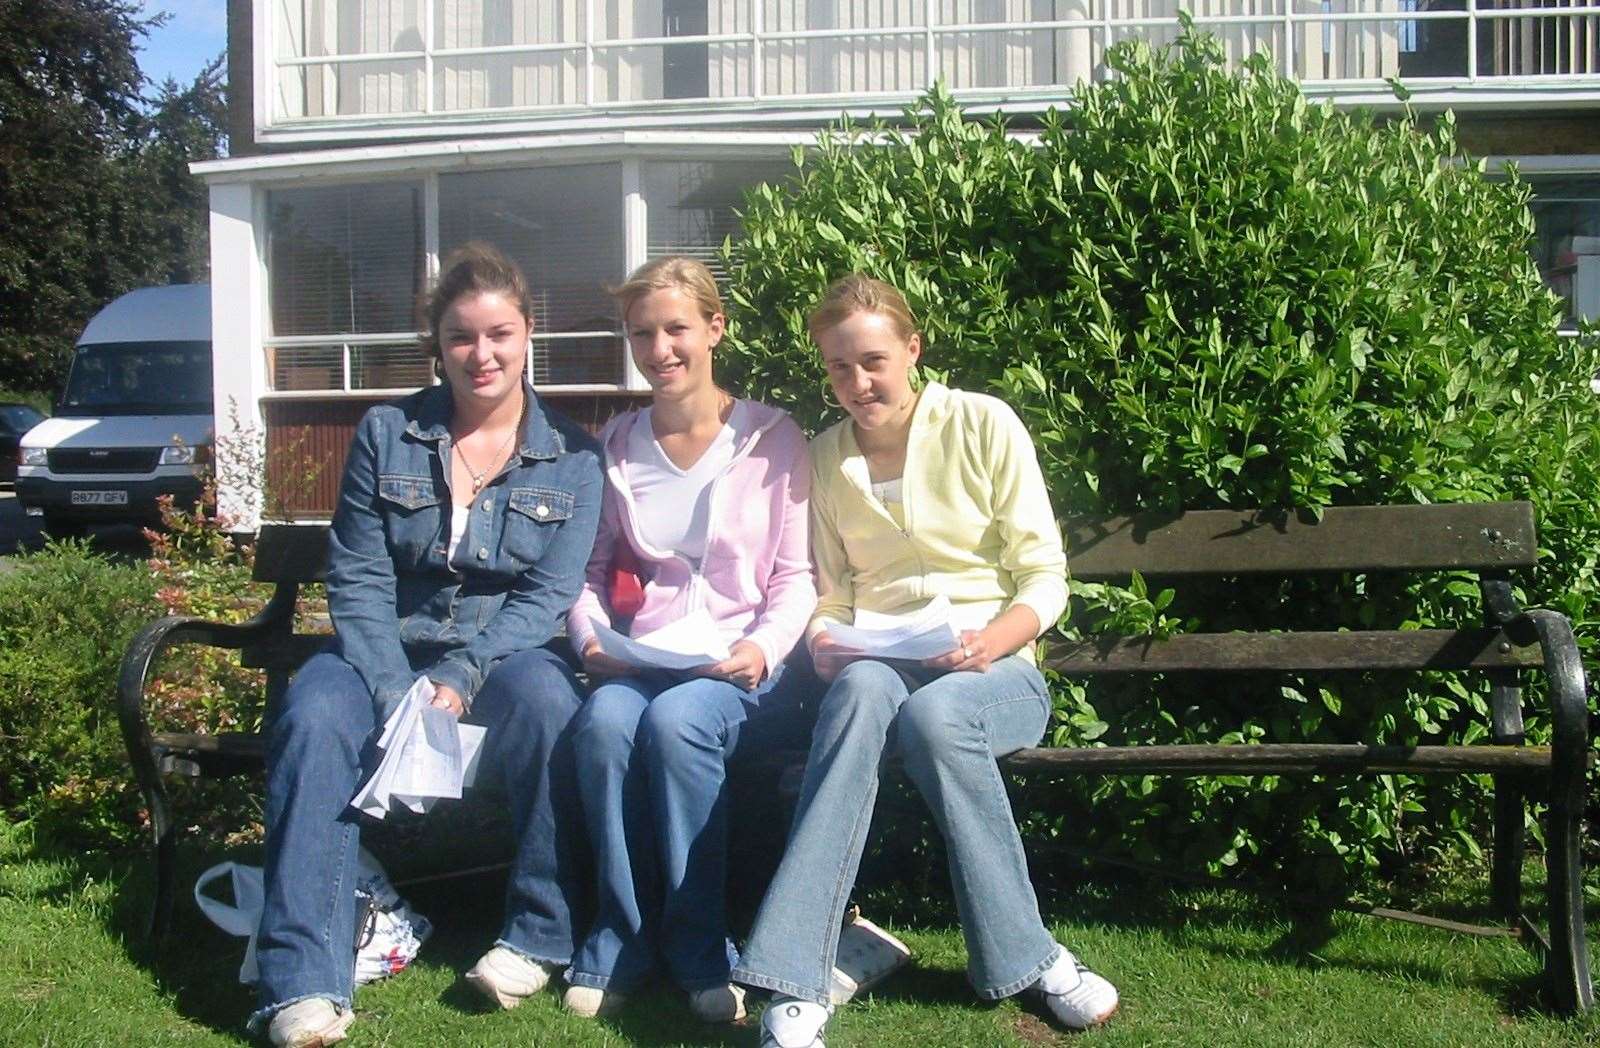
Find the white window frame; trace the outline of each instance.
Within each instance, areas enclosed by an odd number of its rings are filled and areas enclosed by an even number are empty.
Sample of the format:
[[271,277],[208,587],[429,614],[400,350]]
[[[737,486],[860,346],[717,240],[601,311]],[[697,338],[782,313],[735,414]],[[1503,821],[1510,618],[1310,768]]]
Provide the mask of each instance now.
[[[1535,183],[1542,177],[1577,176],[1590,175],[1600,177],[1600,154],[1570,154],[1566,155],[1505,155],[1484,157],[1486,168],[1491,174],[1503,174],[1508,165],[1514,165],[1519,174]],[[1564,321],[1557,333],[1566,336],[1575,336],[1579,333],[1576,324]],[[1592,383],[1596,393],[1600,395],[1600,375],[1596,375]]]
[[[1045,18],[940,24],[934,0],[926,0],[921,24],[775,30],[762,24],[762,0],[738,0],[746,25],[735,31],[686,36],[597,37],[594,31],[596,0],[585,0],[585,32],[559,42],[438,49],[432,45],[437,0],[421,0],[422,50],[324,56],[276,57],[274,0],[254,4],[255,123],[258,141],[288,142],[434,135],[441,124],[456,123],[484,132],[524,129],[532,123],[549,129],[682,126],[687,116],[697,123],[830,120],[842,110],[889,114],[955,70],[944,69],[942,41],[954,36],[987,35],[1005,46],[1007,33],[1055,33],[1068,42],[1052,45],[1077,50],[1077,36],[1088,36],[1087,64],[1046,84],[1022,82],[995,87],[959,87],[954,93],[965,102],[1023,112],[1059,105],[1075,78],[1109,76],[1100,58],[1107,44],[1131,32],[1169,40],[1179,23],[1166,4],[1155,15],[1104,0],[1057,0]],[[1577,0],[1574,6],[1500,8],[1474,1],[1457,10],[1366,9],[1368,4],[1326,11],[1318,0],[1281,0],[1276,10],[1245,13],[1194,12],[1194,22],[1226,39],[1279,34],[1287,43],[1277,57],[1286,75],[1303,75],[1307,94],[1352,104],[1399,108],[1384,71],[1364,68],[1378,52],[1391,57],[1400,35],[1425,20],[1466,23],[1467,43],[1463,75],[1408,78],[1412,107],[1489,107],[1532,102],[1580,104],[1600,102],[1600,72],[1588,57],[1568,56],[1566,67],[1525,69],[1514,64],[1501,73],[1479,68],[1478,39],[1489,33],[1503,50],[1550,25],[1583,24],[1600,14],[1600,0]],[[764,66],[768,49],[840,38],[915,39],[924,51],[921,82],[907,88],[775,93],[765,91]],[[569,51],[582,66],[578,76],[584,95],[579,102],[435,111],[435,58],[545,54]],[[595,101],[596,65],[621,50],[689,44],[742,48],[746,85],[733,93],[698,99],[644,98]],[[424,84],[415,112],[278,118],[274,104],[281,87],[279,74],[301,68],[402,60],[420,62]],[[1324,51],[1329,34],[1382,36],[1352,74],[1309,74],[1314,52]]]
[[[624,252],[617,282],[647,260],[649,209],[643,190],[643,165],[649,162],[787,160],[795,146],[814,143],[814,134],[797,132],[678,133],[610,132],[586,135],[478,143],[450,142],[238,158],[197,164],[195,170],[217,186],[244,181],[252,186],[257,240],[253,265],[259,274],[252,296],[254,399],[378,399],[402,395],[417,387],[350,389],[350,348],[417,340],[417,331],[273,337],[270,333],[270,276],[266,273],[271,191],[386,181],[422,182],[424,270],[430,280],[437,277],[439,262],[439,176],[469,171],[610,163],[620,164]],[[266,363],[268,347],[338,347],[343,365],[343,389],[273,390]],[[535,388],[566,393],[645,392],[649,387],[622,344],[622,381],[615,384],[540,384]],[[620,330],[535,335],[550,340],[611,336],[623,339]],[[213,266],[234,264],[218,258]]]

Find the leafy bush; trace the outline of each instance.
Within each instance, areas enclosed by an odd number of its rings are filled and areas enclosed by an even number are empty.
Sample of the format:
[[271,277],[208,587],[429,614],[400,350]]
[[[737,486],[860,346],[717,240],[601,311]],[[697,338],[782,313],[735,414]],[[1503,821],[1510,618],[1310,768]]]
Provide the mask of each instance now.
[[0,807],[8,817],[38,816],[75,837],[116,838],[137,822],[136,804],[125,788],[128,776],[113,698],[118,664],[126,644],[140,624],[160,613],[153,582],[140,566],[114,563],[82,541],[61,541],[16,559],[16,569],[0,575],[0,719],[7,737],[0,751]]
[[[924,324],[926,370],[1003,396],[1029,423],[1060,514],[1527,499],[1537,504],[1543,550],[1527,596],[1572,615],[1589,653],[1598,642],[1595,568],[1600,544],[1600,405],[1587,384],[1600,365],[1596,340],[1558,338],[1559,306],[1543,286],[1525,248],[1532,233],[1525,183],[1458,162],[1451,116],[1431,128],[1311,104],[1260,55],[1230,74],[1215,41],[1186,28],[1176,47],[1156,53],[1137,41],[1110,50],[1114,78],[1076,90],[1070,110],[1047,114],[1033,144],[1008,135],[1002,123],[967,119],[942,89],[928,95],[895,125],[851,126],[798,158],[794,180],[749,195],[742,239],[727,249],[732,289],[724,372],[737,386],[787,407],[813,428],[830,419],[823,376],[804,334],[804,314],[831,278],[859,269],[901,286]],[[1485,780],[1432,781],[1397,775],[1326,785],[1289,778],[1114,779],[1076,784],[1076,833],[1146,859],[1279,870],[1292,881],[1332,886],[1413,847],[1473,846],[1487,809]],[[1367,677],[1057,682],[1054,744],[1309,741],[1447,742],[1478,737],[1486,730],[1486,684],[1468,678]],[[1421,580],[1368,577],[1185,584],[1172,592],[1078,585],[1071,628],[1151,633],[1261,626],[1303,629],[1476,623],[1482,615],[1472,580],[1451,574]],[[1547,737],[1547,722],[1533,715],[1529,735]]]
[[[250,583],[249,551],[237,548],[205,510],[179,511],[165,506],[163,531],[148,533],[152,556],[144,563],[118,562],[97,551],[86,541],[52,542],[41,551],[16,557],[14,570],[0,575],[0,722],[6,725],[6,746],[0,749],[0,813],[11,819],[30,818],[51,837],[90,847],[133,842],[148,819],[129,770],[117,718],[115,693],[120,660],[135,631],[165,613],[237,622],[261,607],[262,595]],[[184,646],[169,652],[158,664],[150,688],[154,729],[200,732],[255,729],[260,723],[260,672],[239,667],[236,653]],[[227,832],[251,832],[256,806],[240,783],[189,786],[185,813]]]

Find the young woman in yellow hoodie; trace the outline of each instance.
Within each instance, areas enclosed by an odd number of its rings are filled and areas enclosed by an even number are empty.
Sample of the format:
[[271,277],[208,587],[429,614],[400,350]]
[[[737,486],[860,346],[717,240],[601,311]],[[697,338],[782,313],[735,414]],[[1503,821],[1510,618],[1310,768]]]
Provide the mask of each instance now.
[[[1041,919],[996,758],[1038,742],[1049,719],[1051,701],[1034,659],[1034,640],[1060,617],[1068,598],[1063,544],[1030,437],[1013,411],[997,398],[912,380],[922,341],[904,298],[894,287],[858,274],[834,283],[808,321],[834,393],[849,417],[812,440],[812,547],[821,596],[806,639],[825,690],[790,839],[733,978],[776,992],[762,1022],[762,1046],[821,1048],[840,919],[856,876],[876,796],[883,755],[897,753],[947,841],[950,870],[969,956],[968,975],[980,997],[993,1000],[1029,990],[1063,1027],[1082,1030],[1106,1022],[1119,1004],[1116,989],[1054,941]],[[828,634],[829,624],[849,624],[858,609],[891,614],[914,613],[939,594],[949,599],[961,643],[943,655],[912,665],[863,658],[841,648]]]

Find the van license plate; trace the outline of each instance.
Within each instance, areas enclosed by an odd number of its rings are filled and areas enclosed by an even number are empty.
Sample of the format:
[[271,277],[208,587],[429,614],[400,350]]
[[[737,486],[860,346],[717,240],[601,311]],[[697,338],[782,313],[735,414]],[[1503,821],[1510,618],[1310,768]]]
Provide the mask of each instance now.
[[124,506],[128,504],[128,492],[124,490],[73,490],[70,494],[70,501],[72,505],[109,505]]

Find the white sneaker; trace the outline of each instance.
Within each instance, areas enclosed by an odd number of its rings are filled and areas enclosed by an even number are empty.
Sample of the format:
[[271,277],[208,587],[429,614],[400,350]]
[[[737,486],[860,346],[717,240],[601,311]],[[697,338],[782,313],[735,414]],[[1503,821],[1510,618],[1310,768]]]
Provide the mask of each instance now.
[[466,981],[493,1003],[504,1009],[514,1008],[526,998],[544,989],[557,967],[534,962],[507,948],[496,946],[487,952],[465,976]]
[[701,1022],[714,1023],[725,1023],[738,1022],[746,1017],[745,999],[746,993],[743,987],[730,984],[691,992],[689,1001],[691,1011]]
[[832,1007],[785,996],[775,996],[762,1016],[760,1048],[825,1048],[822,1037],[823,1029],[833,1013]]
[[345,1039],[347,1030],[354,1018],[353,1010],[339,1008],[334,1002],[325,998],[309,998],[291,1004],[274,1014],[268,1028],[268,1041],[276,1048],[322,1048]]
[[626,995],[616,992],[594,987],[574,985],[567,988],[562,999],[562,1006],[567,1011],[582,1018],[596,1018],[613,1014],[625,1001]]
[[1119,994],[1111,983],[1080,963],[1071,952],[1063,948],[1059,957],[1030,989],[1039,996],[1044,1006],[1062,1027],[1076,1031],[1087,1030],[1105,1024],[1119,1008]]

